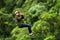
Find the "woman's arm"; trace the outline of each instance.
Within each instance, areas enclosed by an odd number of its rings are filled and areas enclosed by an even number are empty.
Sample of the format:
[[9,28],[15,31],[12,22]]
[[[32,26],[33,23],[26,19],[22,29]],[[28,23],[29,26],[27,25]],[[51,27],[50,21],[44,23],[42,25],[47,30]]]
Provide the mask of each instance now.
[[21,18],[24,19],[24,15],[21,15]]
[[24,17],[23,13],[20,13],[22,19],[24,19]]

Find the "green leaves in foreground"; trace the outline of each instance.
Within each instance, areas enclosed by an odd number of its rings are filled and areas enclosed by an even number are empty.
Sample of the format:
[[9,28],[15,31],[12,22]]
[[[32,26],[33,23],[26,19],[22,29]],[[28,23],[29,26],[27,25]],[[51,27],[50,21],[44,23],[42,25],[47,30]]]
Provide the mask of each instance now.
[[11,33],[12,35],[11,39],[12,38],[14,40],[31,40],[31,39],[27,30],[29,29],[25,28],[19,28],[17,27],[13,29]]

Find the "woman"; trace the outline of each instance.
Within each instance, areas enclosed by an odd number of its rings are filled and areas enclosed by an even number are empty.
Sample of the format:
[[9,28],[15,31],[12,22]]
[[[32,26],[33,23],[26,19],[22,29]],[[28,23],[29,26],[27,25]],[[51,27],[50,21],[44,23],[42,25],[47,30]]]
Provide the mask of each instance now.
[[31,29],[31,25],[29,24],[24,23],[24,19],[23,21],[24,16],[18,11],[15,11],[15,15],[17,22],[17,26],[18,24],[19,28],[28,27],[29,35],[32,35],[33,34]]

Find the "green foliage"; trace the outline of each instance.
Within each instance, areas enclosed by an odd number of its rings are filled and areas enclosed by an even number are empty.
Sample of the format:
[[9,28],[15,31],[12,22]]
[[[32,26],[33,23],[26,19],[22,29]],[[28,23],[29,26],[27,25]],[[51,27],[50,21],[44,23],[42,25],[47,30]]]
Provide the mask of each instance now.
[[[16,1],[17,0],[6,0],[5,3],[6,3],[5,8],[7,9],[5,9],[8,13],[12,11],[15,5]],[[9,11],[8,12],[8,10],[9,10]]]
[[28,32],[26,28],[24,28],[22,29],[17,27],[13,29],[11,33],[12,35],[12,39],[17,38],[14,40],[31,40],[29,34],[28,36]]
[[0,0],[0,8],[1,8],[5,6],[5,1],[4,0]]
[[24,5],[25,0],[18,0],[16,3],[17,7],[20,7],[18,8],[22,7],[23,3]]
[[[0,12],[0,22],[1,20],[0,25],[0,35],[5,37],[9,37],[10,35],[11,30],[15,27],[12,25],[16,25],[12,23],[14,22],[11,14],[10,15],[6,14],[5,14],[2,12]],[[12,22],[11,23],[11,21],[12,21]]]
[[[35,36],[34,37],[39,40],[39,39],[42,40],[47,36],[50,35],[49,28],[49,23],[45,22],[47,21],[40,20],[36,22],[35,23],[33,27],[34,32]],[[38,37],[38,35],[39,35],[39,36]]]
[[[60,0],[0,0],[0,40],[60,40]],[[13,15],[16,10],[19,10],[21,13],[22,11],[25,17],[24,18],[25,22],[30,23],[32,25],[33,35],[34,36],[29,36],[28,29],[26,28],[18,28],[18,26],[16,26],[15,19]]]
[[55,36],[48,36],[48,37],[43,40],[55,40]]
[[49,20],[54,18],[55,16],[56,18],[57,13],[50,13],[44,12],[41,16],[42,19],[45,20]]
[[33,6],[29,9],[27,14],[28,16],[26,17],[29,17],[30,21],[33,23],[38,20],[40,16],[43,12],[44,11],[46,11],[46,9],[44,5],[40,4]]

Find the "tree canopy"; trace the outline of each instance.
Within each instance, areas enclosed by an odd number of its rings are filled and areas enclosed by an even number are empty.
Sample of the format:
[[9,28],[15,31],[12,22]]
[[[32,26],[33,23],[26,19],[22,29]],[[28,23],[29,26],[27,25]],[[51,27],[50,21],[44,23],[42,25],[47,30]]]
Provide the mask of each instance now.
[[[0,0],[0,40],[60,40],[60,0]],[[16,26],[15,17],[14,19],[14,14],[15,10],[18,10],[24,14],[24,22],[31,24],[31,25],[33,32],[33,36],[29,36],[28,29],[26,28],[18,28],[20,27]]]

